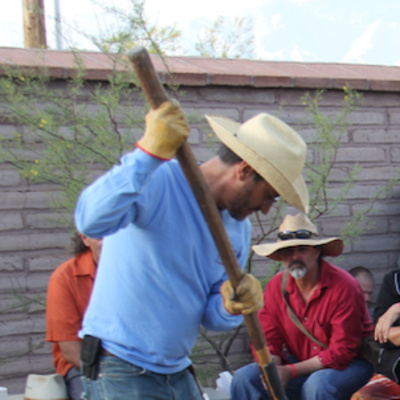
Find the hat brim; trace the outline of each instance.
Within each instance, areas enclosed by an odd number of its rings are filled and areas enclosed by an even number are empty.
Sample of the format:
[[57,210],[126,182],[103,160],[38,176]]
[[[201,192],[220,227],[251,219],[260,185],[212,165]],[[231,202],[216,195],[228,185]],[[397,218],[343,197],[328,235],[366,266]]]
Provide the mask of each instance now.
[[328,256],[335,257],[340,255],[343,251],[344,244],[342,240],[338,237],[332,237],[334,238],[318,239],[298,239],[280,240],[276,242],[272,243],[266,243],[252,246],[252,248],[257,255],[267,257],[273,260],[282,261],[279,251],[285,248],[299,246],[310,246],[315,247],[320,246],[322,250],[321,253],[322,256]]
[[291,205],[304,212],[307,213],[309,200],[307,188],[303,178],[301,175],[293,181],[289,181],[276,166],[239,140],[233,134],[238,131],[241,124],[228,118],[211,115],[206,115],[205,117],[215,133],[221,141],[230,149],[253,168],[264,180],[268,182],[283,199]]

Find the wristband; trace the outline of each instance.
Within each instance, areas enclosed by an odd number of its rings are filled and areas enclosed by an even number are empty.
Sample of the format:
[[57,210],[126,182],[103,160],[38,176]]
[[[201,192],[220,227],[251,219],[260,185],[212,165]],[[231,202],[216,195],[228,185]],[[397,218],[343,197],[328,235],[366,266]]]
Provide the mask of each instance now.
[[289,366],[291,370],[291,378],[293,379],[297,377],[297,372],[296,368],[294,364],[289,364]]

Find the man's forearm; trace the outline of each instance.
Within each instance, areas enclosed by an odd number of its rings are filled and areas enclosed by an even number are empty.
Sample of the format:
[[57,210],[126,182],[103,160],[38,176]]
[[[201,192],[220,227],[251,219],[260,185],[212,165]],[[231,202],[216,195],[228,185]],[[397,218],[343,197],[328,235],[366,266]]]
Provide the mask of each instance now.
[[58,342],[61,352],[63,358],[70,363],[76,368],[80,371],[80,360],[81,342],[79,341],[66,341],[62,342]]
[[280,356],[276,355],[272,355],[272,357],[276,365],[282,365],[282,358]]
[[294,368],[296,369],[296,375],[299,376],[305,376],[323,368],[323,366],[318,356],[313,357],[313,358],[303,361],[294,364]]
[[323,366],[318,356],[313,357],[313,358],[293,364],[287,364],[283,365],[277,364],[277,367],[280,378],[283,385],[286,388],[290,380],[300,376],[305,376],[323,368]]
[[400,346],[400,327],[391,327],[389,330],[388,338],[392,344],[393,344],[396,346]]

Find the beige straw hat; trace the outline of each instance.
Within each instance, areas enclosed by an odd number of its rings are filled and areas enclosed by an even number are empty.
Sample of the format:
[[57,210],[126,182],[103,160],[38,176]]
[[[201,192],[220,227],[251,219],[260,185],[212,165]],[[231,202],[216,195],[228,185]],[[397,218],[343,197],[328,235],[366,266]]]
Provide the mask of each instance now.
[[304,212],[308,212],[308,192],[301,173],[305,162],[307,146],[298,133],[282,121],[271,115],[262,113],[241,124],[226,117],[210,115],[205,116],[211,127],[220,140],[230,149],[248,164],[260,175],[291,205]]
[[66,385],[63,376],[59,374],[42,375],[34,374],[29,374],[27,378],[25,389],[24,400],[68,400]]
[[252,248],[257,255],[264,256],[277,261],[281,261],[279,250],[290,247],[301,246],[317,246],[321,247],[321,255],[334,257],[340,255],[343,250],[343,241],[338,237],[319,239],[317,227],[313,224],[305,214],[301,213],[295,215],[286,215],[282,223],[279,228],[278,239],[276,242],[260,244],[252,246]]

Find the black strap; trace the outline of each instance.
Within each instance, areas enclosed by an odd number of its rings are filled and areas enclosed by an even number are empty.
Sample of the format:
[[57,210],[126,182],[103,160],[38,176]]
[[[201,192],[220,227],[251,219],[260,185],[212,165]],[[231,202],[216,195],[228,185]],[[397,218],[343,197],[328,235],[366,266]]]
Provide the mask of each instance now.
[[193,364],[192,364],[187,367],[188,370],[193,376],[199,390],[203,398],[205,398],[205,394],[202,386],[198,378],[197,377]]
[[282,282],[282,294],[285,301],[288,313],[293,323],[299,328],[301,332],[314,342],[318,344],[320,346],[324,348],[328,348],[328,346],[317,339],[306,329],[299,319],[290,306],[289,301],[289,295],[286,289],[286,285],[288,276],[288,272],[287,270],[283,273]]

